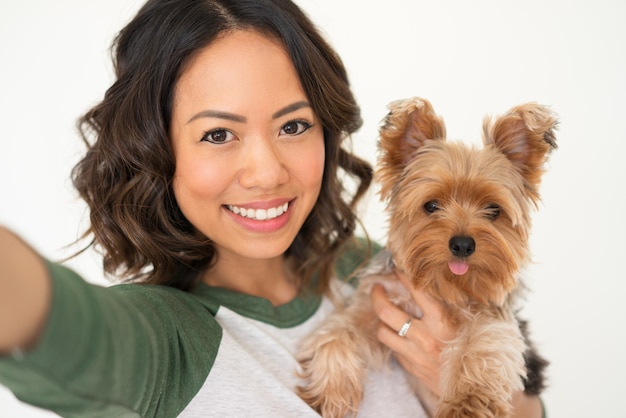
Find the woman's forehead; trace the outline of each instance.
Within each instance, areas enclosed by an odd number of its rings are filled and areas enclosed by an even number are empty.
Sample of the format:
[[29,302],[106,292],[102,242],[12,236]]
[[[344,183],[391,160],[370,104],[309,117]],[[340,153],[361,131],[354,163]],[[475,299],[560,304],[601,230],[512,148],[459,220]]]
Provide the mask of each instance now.
[[249,108],[279,109],[291,103],[307,99],[296,70],[285,48],[273,39],[254,31],[235,31],[221,36],[202,50],[194,57],[181,75],[177,84],[173,111],[183,112],[178,116],[192,118],[196,112],[219,105],[219,110],[238,114]]

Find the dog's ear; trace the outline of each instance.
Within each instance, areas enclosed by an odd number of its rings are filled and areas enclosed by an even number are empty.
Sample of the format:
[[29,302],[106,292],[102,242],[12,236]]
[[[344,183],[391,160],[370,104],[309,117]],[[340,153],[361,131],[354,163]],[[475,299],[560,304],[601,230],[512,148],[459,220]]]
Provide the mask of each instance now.
[[520,170],[532,192],[536,195],[543,171],[543,167],[553,149],[557,148],[555,133],[558,123],[556,115],[548,108],[535,103],[528,103],[513,108],[506,114],[495,119],[485,118],[483,126],[483,139],[486,146],[492,144],[501,152]]
[[378,168],[377,176],[381,184],[381,195],[384,199],[388,197],[392,185],[396,183],[406,166],[427,140],[436,139],[444,140],[446,133],[445,125],[442,119],[436,115],[431,104],[427,100],[417,97],[396,101],[389,104],[390,111],[384,120],[380,129]]

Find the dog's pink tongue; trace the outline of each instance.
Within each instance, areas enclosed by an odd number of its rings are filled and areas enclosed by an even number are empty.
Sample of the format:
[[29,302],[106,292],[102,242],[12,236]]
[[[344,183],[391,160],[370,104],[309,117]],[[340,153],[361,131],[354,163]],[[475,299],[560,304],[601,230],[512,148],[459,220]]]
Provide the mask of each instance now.
[[449,267],[452,273],[456,275],[463,275],[469,270],[469,266],[467,263],[460,261],[453,261],[449,262]]

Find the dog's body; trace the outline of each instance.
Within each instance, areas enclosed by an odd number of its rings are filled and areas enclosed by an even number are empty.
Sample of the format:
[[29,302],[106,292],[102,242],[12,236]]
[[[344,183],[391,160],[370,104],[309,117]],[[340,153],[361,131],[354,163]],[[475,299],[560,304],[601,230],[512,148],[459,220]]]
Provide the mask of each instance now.
[[[396,266],[412,278],[413,285],[443,303],[447,317],[458,329],[456,337],[444,348],[437,410],[432,412],[438,417],[510,417],[512,393],[525,387],[528,393],[537,394],[543,387],[542,371],[547,362],[534,352],[525,334],[525,323],[520,323],[515,316],[521,286],[519,271],[529,260],[530,209],[539,202],[538,188],[544,164],[555,143],[556,118],[544,107],[531,103],[516,107],[496,120],[485,120],[482,150],[445,140],[445,126],[426,100],[414,98],[393,103],[380,133],[380,155],[377,175],[381,185],[381,196],[388,203],[389,231],[387,250],[364,274],[350,304],[336,313],[303,343],[299,354],[305,386],[299,388],[299,395],[326,417],[339,417],[358,411],[366,369],[383,367],[391,353],[375,338],[379,322],[370,304],[370,291],[374,283],[382,283],[392,301],[417,319],[422,315],[409,293],[389,271]],[[419,397],[432,396],[417,380],[413,379]]]

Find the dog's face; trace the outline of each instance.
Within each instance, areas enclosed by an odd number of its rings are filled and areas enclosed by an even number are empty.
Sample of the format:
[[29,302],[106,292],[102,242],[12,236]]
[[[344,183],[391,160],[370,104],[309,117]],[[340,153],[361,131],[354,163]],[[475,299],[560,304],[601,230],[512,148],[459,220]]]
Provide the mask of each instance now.
[[397,264],[413,278],[414,284],[451,303],[462,305],[473,303],[501,305],[517,284],[517,272],[527,259],[531,209],[539,199],[538,189],[543,165],[550,151],[555,147],[553,130],[556,126],[556,119],[547,109],[535,104],[526,104],[513,109],[506,115],[495,120],[484,120],[484,147],[480,149],[445,140],[445,126],[426,100],[414,98],[391,104],[389,113],[381,129],[378,179],[381,184],[381,195],[387,202],[390,219],[388,245]]

